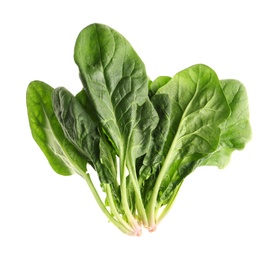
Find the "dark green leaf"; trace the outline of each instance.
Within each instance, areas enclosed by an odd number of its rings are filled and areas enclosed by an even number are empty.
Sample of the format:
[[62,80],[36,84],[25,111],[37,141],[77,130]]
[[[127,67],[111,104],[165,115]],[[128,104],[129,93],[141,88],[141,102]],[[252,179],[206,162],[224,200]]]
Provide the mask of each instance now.
[[79,93],[75,96],[78,101],[83,107],[91,118],[94,123],[98,125],[99,125],[99,123],[97,117],[96,112],[89,99],[83,88]]
[[115,157],[110,151],[110,146],[107,147],[105,141],[101,140],[97,125],[79,102],[67,89],[61,87],[54,90],[52,96],[52,100],[55,114],[59,121],[68,140],[76,147],[98,172],[101,183],[112,183],[116,189],[117,186],[116,181],[116,165]]
[[[93,24],[82,30],[78,37],[75,47],[75,60],[79,68],[85,90],[96,111],[98,119],[119,153],[123,153],[132,148],[128,147],[135,142],[133,142],[139,131],[143,130],[145,137],[142,141],[149,139],[150,133],[147,132],[155,127],[136,127],[143,124],[138,122],[138,116],[143,111],[151,115],[155,113],[150,105],[142,105],[148,101],[148,78],[146,74],[145,67],[143,63],[126,39],[116,31],[107,26],[99,24]],[[147,142],[141,147],[132,150],[139,154],[132,156],[137,158],[146,151],[147,146]],[[149,118],[145,125],[149,125],[154,118]]]
[[168,134],[170,123],[171,104],[168,95],[164,94],[158,94],[153,96],[151,100],[156,110],[159,117],[159,121],[157,126],[155,130],[154,130],[152,134],[152,138],[150,148],[145,157],[143,161],[143,164],[140,170],[140,180],[141,182],[148,179],[151,174],[155,174],[159,166],[163,163],[164,159],[163,151],[166,140]]

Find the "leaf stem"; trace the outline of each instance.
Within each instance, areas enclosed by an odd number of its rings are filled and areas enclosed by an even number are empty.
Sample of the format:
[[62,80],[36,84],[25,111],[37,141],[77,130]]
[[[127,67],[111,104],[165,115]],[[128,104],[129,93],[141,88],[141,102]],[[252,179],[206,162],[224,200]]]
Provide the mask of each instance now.
[[128,166],[129,171],[135,194],[136,206],[140,219],[143,223],[144,227],[147,227],[148,225],[148,221],[146,212],[142,199],[139,183],[136,175],[136,171],[133,164],[129,161],[127,162],[129,162],[127,166]]
[[97,203],[102,211],[111,222],[120,230],[125,234],[132,235],[134,235],[131,231],[124,226],[114,219],[114,218],[107,209],[99,196],[99,195],[88,173],[84,174],[82,174],[83,177],[86,181]]
[[150,200],[147,206],[147,213],[149,224],[149,231],[153,232],[156,228],[156,215],[157,199],[159,191],[162,181],[170,167],[173,159],[172,155],[174,154],[175,145],[177,141],[177,139],[176,141],[178,135],[176,135],[167,154],[167,155],[161,169],[159,173],[156,181],[154,187]]
[[134,217],[129,207],[127,196],[126,179],[126,158],[123,154],[125,153],[122,153],[120,157],[120,180],[121,184],[120,186],[122,202],[122,205],[128,220],[130,224],[134,228],[134,232],[135,232],[137,236],[140,236],[142,234],[142,230],[136,219]]
[[157,226],[161,221],[168,213],[172,207],[175,200],[177,196],[179,190],[181,186],[182,182],[181,182],[175,190],[167,204],[163,210],[158,217],[156,223]]
[[115,206],[115,204],[112,193],[111,188],[109,184],[105,184],[104,183],[105,189],[109,203],[109,206],[111,210],[111,212],[122,226],[123,226],[131,233],[133,233],[134,232],[132,228],[123,218],[118,212]]

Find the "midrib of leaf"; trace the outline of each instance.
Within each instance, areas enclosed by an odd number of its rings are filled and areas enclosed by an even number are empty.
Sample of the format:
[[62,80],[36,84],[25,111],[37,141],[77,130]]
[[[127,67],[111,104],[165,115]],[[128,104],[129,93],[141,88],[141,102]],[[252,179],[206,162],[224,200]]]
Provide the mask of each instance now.
[[[120,163],[120,181],[121,185],[120,186],[122,198],[122,205],[128,218],[130,223],[133,227],[135,231],[136,232],[141,233],[140,227],[139,227],[130,210],[128,203],[128,193],[126,185],[126,179],[127,175],[126,173],[128,160],[126,154],[129,149],[130,145],[130,141],[132,133],[132,130],[129,130],[128,135],[127,137],[123,136],[119,123],[120,121],[125,115],[134,104],[135,103],[131,103],[130,105],[117,121],[116,118],[116,111],[115,111],[117,107],[121,101],[114,105],[111,98],[119,83],[118,81],[118,83],[109,96],[110,98],[110,102],[112,106],[113,110],[113,119],[114,124],[116,124],[118,132],[118,137],[120,141],[120,147],[118,147],[119,151]],[[134,187],[137,194],[137,201],[138,199],[138,189],[136,189],[136,182],[134,174],[131,168],[133,167],[129,167],[130,169],[129,174],[131,175],[132,181],[135,184]],[[106,82],[105,69],[102,64],[102,66],[105,80]],[[125,126],[130,123],[133,124],[132,120],[129,121],[131,122],[125,123]],[[134,128],[132,126],[128,128],[130,129]],[[131,164],[134,165],[133,161]],[[127,93],[124,94],[127,95]]]
[[151,198],[148,205],[147,206],[147,213],[149,222],[149,226],[151,230],[155,229],[155,224],[156,226],[155,219],[155,215],[156,203],[159,190],[162,182],[167,172],[170,167],[172,162],[176,155],[174,152],[176,145],[177,144],[179,140],[180,130],[182,123],[182,122],[186,116],[186,113],[184,113],[181,120],[180,121],[179,125],[173,140],[166,156],[165,160],[159,173],[153,190]]
[[[128,67],[124,67],[126,59],[130,61],[128,54],[129,46],[122,36],[119,36],[109,29],[109,31],[104,35],[108,37],[102,41],[101,28],[96,26],[96,33],[97,39],[96,44],[98,45],[97,49],[100,61],[98,61],[97,68],[98,72],[102,74],[103,85],[105,85],[103,91],[108,104],[101,103],[101,97],[98,95],[94,96],[98,91],[91,90],[91,98],[97,105],[105,105],[107,113],[109,113],[109,122],[106,118],[101,118],[101,122],[106,133],[116,149],[120,160],[120,187],[122,198],[122,202],[124,210],[129,221],[136,231],[140,232],[137,221],[133,216],[129,208],[128,201],[128,191],[126,185],[127,170],[129,170],[129,174],[133,174],[135,179],[137,172],[133,173],[134,164],[134,160],[129,162],[127,155],[127,152],[131,151],[133,129],[134,125],[134,121],[133,120],[137,109],[135,99],[136,86],[132,81],[132,75],[136,63],[132,64]],[[132,84],[126,86],[130,87],[133,94],[132,96],[128,96],[131,100],[130,104],[126,103],[121,107],[121,100],[124,100],[130,93],[125,91],[120,93],[119,87],[125,87],[125,84]],[[105,56],[105,45],[109,40],[114,49],[108,56]],[[116,77],[110,83],[109,72],[111,68],[112,72]],[[84,77],[88,79],[92,84],[90,73],[85,73]],[[131,113],[130,118],[126,116],[127,111]],[[114,70],[114,66],[121,66],[116,70]],[[125,77],[129,78],[129,82],[125,81]],[[118,118],[122,116],[123,120]],[[104,113],[100,115],[104,117]],[[115,92],[113,91],[119,91],[119,93]],[[124,80],[122,85],[122,80]]]
[[164,162],[156,180],[154,188],[152,193],[151,198],[147,206],[147,213],[149,222],[149,226],[150,230],[155,230],[156,223],[155,222],[155,213],[157,198],[160,187],[163,179],[165,175],[170,167],[172,160],[172,155],[176,145],[177,139],[177,135],[175,135],[174,139],[171,145]]
[[[101,67],[103,72],[106,90],[108,95],[110,99],[109,99],[111,106],[112,110],[111,113],[113,116],[112,120],[117,127],[118,132],[117,135],[118,135],[120,140],[121,140],[121,147],[119,147],[120,153],[126,151],[128,146],[129,140],[131,135],[131,131],[129,131],[129,135],[127,139],[128,141],[125,146],[124,138],[122,135],[118,121],[116,118],[116,111],[115,111],[118,105],[118,104],[113,104],[111,97],[112,97],[114,92],[117,88],[117,85],[118,85],[120,81],[119,81],[113,90],[109,93],[107,81],[106,69],[107,67],[111,62],[112,58],[110,57],[109,58],[109,62],[104,67],[103,61],[103,57],[102,50],[99,39],[98,31],[98,27],[97,26],[96,30],[98,45],[100,55]],[[109,32],[111,33],[114,45],[113,44],[114,48],[112,57],[115,55],[116,49],[116,42],[113,33],[109,27]],[[122,66],[120,67],[123,67],[123,63]],[[121,101],[117,102],[119,103]],[[126,47],[125,50],[126,52]],[[122,117],[124,116],[123,114]]]
[[[50,143],[48,146],[53,152],[56,155],[67,165],[72,172],[73,173],[77,173],[82,176],[84,176],[85,172],[77,165],[73,163],[72,163],[71,159],[69,155],[62,146],[58,140],[52,127],[49,119],[47,115],[46,108],[45,110],[44,104],[42,104],[42,108],[46,122],[45,127],[42,127],[46,130],[45,133],[50,132],[46,135],[49,143]],[[54,147],[57,149],[56,150],[52,148]],[[53,146],[50,145],[51,143]],[[61,151],[61,153],[58,152]]]
[[[118,135],[122,145],[119,147],[120,153],[125,153],[128,149],[132,132],[133,131],[129,131],[129,133],[128,137],[123,136],[121,132],[121,128],[119,124],[119,121],[126,115],[124,114],[128,112],[130,108],[130,107],[134,105],[134,103],[131,103],[129,107],[126,109],[125,113],[123,113],[119,119],[118,121],[116,118],[116,109],[119,104],[124,97],[115,104],[112,101],[111,97],[113,96],[114,92],[117,88],[120,81],[116,84],[115,88],[112,90],[110,94],[109,95],[109,91],[107,88],[107,83],[106,68],[111,62],[111,56],[106,66],[104,66],[102,56],[103,58],[101,47],[100,49],[100,44],[99,44],[98,44],[100,56],[101,56],[101,65],[104,77],[106,87],[110,100],[109,99],[111,106],[112,104],[113,111],[111,111],[113,116],[112,121],[116,124],[118,131]],[[114,41],[114,51],[112,56],[114,56],[114,55],[116,51],[116,42],[113,33],[109,27],[109,30],[111,34]],[[99,40],[98,31],[96,28],[98,42],[99,43]],[[125,52],[124,58],[126,55],[126,47],[124,48]],[[123,64],[121,64],[122,70],[120,71],[123,71]],[[126,96],[129,92],[126,92],[125,95]],[[132,121],[131,121],[127,124],[131,123],[132,125]],[[122,42],[126,45],[125,41]],[[121,80],[123,77],[123,72],[122,75]],[[130,127],[131,130],[134,127]],[[123,140],[127,140],[126,142]],[[123,163],[126,164],[126,163],[127,162]]]

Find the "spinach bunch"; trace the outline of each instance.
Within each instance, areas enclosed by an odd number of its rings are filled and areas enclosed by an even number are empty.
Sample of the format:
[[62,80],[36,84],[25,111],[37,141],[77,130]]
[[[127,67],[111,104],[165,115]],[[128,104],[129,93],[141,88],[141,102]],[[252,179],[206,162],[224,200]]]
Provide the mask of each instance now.
[[[101,24],[92,24],[82,30],[77,39],[74,52],[74,58],[79,70],[83,88],[76,96],[63,87],[53,88],[41,81],[32,81],[27,90],[27,107],[30,126],[33,137],[47,158],[54,171],[62,175],[79,174],[87,183],[99,206],[108,219],[127,235],[141,235],[142,225],[150,231],[154,230],[170,209],[185,178],[199,166],[210,165],[222,168],[226,166],[233,151],[243,149],[251,136],[248,107],[247,94],[243,84],[236,80],[219,80],[215,72],[207,66],[200,64],[184,69],[172,77],[160,76],[152,82],[148,77],[143,63],[128,41],[120,34],[111,28]],[[105,200],[100,197],[88,171],[88,165],[92,166],[98,176],[102,190],[105,194]]]

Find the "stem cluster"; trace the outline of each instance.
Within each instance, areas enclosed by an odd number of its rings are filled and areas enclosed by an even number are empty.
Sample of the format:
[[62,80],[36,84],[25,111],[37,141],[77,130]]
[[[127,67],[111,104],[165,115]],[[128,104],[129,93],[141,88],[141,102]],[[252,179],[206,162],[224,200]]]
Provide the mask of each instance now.
[[[155,231],[157,226],[166,215],[170,209],[176,197],[178,190],[178,188],[165,208],[164,206],[157,202],[157,198],[160,182],[158,179],[154,188],[151,199],[147,205],[144,205],[137,176],[136,175],[136,171],[124,158],[120,162],[120,184],[121,204],[122,212],[119,212],[119,208],[117,207],[117,203],[112,193],[111,186],[110,184],[103,184],[103,189],[107,195],[106,200],[106,205],[99,195],[97,190],[94,185],[89,173],[83,174],[82,175],[86,181],[101,210],[106,216],[110,222],[114,224],[117,228],[125,234],[132,236],[141,236],[142,232],[142,227],[146,228],[150,232]],[[135,196],[135,210],[131,210],[131,206],[128,197],[127,184],[126,179],[128,175],[130,176]],[[109,207],[106,206],[107,203]]]

